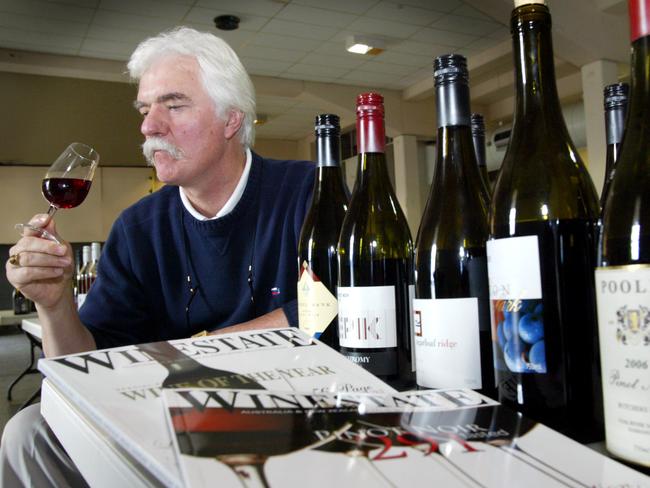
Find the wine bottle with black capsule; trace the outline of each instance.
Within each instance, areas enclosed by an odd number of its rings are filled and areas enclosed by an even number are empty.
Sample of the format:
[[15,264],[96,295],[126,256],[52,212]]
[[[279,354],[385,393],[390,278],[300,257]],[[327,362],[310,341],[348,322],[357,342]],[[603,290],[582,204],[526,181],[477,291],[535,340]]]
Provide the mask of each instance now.
[[551,15],[543,0],[517,0],[511,16],[516,86],[516,99],[512,133],[492,198],[490,217],[490,239],[487,244],[488,270],[496,377],[501,401],[581,442],[592,442],[603,439],[602,406],[594,282],[595,255],[599,201],[592,181],[569,135],[563,118],[556,86],[551,34]]
[[471,113],[471,132],[475,156],[481,178],[482,186],[482,191],[487,195],[488,201],[491,196],[491,186],[487,169],[486,158],[485,135],[485,128],[484,117],[478,113]]
[[630,101],[624,138],[617,161],[615,173],[603,209],[597,268],[595,272],[605,414],[606,446],[612,455],[650,469],[650,432],[648,428],[650,405],[650,0],[631,0],[629,4],[632,48]]
[[426,388],[471,388],[494,397],[494,376],[489,306],[489,295],[487,275],[486,244],[488,237],[488,197],[482,190],[482,181],[476,161],[470,126],[470,103],[467,62],[463,55],[451,54],[434,59],[437,125],[437,157],[434,178],[416,239],[415,258],[415,299],[413,303],[417,385]]
[[89,273],[89,269],[91,265],[91,246],[85,244],[82,248],[82,265],[76,277],[77,281],[77,306],[80,308],[85,301],[89,288],[88,283]]
[[607,193],[615,172],[615,167],[620,151],[620,147],[623,137],[627,110],[629,86],[627,83],[614,83],[606,86],[604,90],[604,104],[607,147],[606,152],[606,163],[604,184],[601,194],[601,206],[603,206],[606,199]]
[[316,117],[315,124],[317,159],[318,168],[316,174],[312,202],[303,224],[298,246],[298,263],[299,275],[297,287],[299,326],[301,330],[338,350],[338,332],[336,288],[338,280],[338,269],[336,249],[342,224],[349,202],[349,196],[340,165],[340,121],[338,116],[333,114],[321,114]]
[[13,313],[16,315],[27,314],[31,312],[31,305],[33,302],[23,295],[23,293],[18,289],[14,288],[12,294]]
[[407,222],[390,182],[385,155],[385,138],[383,97],[377,93],[365,93],[357,96],[357,139],[359,168],[348,211],[344,219],[337,249],[339,269],[338,294],[340,351],[347,357],[399,390],[410,389],[414,384],[413,336],[411,324],[410,302],[414,283],[413,256],[413,244]]

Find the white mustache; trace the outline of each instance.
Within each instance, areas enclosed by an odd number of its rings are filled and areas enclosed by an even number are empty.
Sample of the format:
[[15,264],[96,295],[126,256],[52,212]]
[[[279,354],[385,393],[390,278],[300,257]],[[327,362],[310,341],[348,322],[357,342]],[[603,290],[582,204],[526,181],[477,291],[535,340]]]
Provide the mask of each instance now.
[[162,138],[158,137],[151,137],[142,144],[142,151],[149,165],[154,166],[154,161],[153,156],[154,152],[159,150],[167,152],[173,159],[180,159],[184,154],[182,150],[176,146]]

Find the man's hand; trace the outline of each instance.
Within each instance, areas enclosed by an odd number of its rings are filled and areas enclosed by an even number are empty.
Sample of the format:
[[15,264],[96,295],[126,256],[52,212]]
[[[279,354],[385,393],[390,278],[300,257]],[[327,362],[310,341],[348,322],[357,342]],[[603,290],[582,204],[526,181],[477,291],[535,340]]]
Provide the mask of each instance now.
[[[69,244],[61,240],[62,244],[36,236],[34,232],[25,228],[23,237],[9,250],[10,257],[6,264],[6,274],[8,281],[28,298],[44,309],[50,309],[57,306],[64,300],[71,298],[72,288],[70,281],[74,270],[72,249]],[[38,227],[44,220],[46,215],[38,214],[29,222]],[[58,237],[56,233],[55,223],[51,221],[45,228],[48,232]]]

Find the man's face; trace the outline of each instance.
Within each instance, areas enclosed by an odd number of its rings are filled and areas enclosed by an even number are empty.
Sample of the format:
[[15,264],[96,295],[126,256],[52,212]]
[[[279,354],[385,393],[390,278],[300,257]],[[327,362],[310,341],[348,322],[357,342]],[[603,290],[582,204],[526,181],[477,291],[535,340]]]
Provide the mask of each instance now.
[[198,62],[194,58],[186,56],[172,56],[157,61],[146,71],[140,80],[136,106],[144,118],[140,129],[145,138],[144,149],[155,168],[160,181],[190,188],[209,178],[210,170],[218,171],[219,162],[224,153],[226,141],[235,135],[215,113],[214,103],[205,90],[201,81]]

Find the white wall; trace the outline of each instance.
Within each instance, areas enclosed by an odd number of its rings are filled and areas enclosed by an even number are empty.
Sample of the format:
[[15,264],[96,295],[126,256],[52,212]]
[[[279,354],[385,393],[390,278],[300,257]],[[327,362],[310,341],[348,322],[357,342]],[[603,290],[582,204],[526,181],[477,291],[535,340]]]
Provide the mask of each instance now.
[[[55,217],[58,233],[66,240],[71,242],[104,241],[114,221],[121,211],[142,197],[147,195],[152,187],[152,172],[151,168],[133,167],[124,168],[118,167],[101,167],[96,171],[92,187],[86,200],[77,208],[58,211]],[[0,166],[0,206],[3,210],[0,214],[0,244],[14,244],[20,235],[13,227],[17,222],[27,222],[34,214],[47,212],[48,203],[41,194],[41,182],[47,168],[43,166]]]

